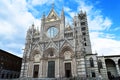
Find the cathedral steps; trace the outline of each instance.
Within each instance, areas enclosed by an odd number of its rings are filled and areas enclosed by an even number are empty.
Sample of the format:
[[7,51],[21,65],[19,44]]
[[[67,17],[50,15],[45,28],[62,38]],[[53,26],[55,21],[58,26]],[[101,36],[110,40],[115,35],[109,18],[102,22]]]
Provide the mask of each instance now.
[[[74,77],[72,78],[23,78],[11,79],[3,79],[6,80],[86,80],[86,78],[81,77],[83,78],[79,77]],[[0,79],[0,80],[4,80],[2,79]]]

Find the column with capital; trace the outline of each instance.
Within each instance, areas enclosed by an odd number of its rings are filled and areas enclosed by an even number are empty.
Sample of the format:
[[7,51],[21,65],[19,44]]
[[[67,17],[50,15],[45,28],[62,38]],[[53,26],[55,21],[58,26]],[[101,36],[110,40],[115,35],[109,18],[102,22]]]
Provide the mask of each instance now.
[[116,67],[118,76],[120,76],[120,71],[119,66],[117,61],[116,63]]

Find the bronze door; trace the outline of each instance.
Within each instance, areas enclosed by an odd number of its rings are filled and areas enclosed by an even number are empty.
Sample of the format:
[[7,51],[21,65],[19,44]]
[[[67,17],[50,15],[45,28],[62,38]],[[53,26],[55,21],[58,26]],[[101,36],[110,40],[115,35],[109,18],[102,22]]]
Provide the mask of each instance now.
[[39,66],[40,65],[34,65],[33,77],[36,78],[38,78]]
[[71,63],[65,63],[65,77],[69,78],[70,76],[71,78]]
[[55,76],[55,61],[48,61],[48,77],[50,78],[54,78]]

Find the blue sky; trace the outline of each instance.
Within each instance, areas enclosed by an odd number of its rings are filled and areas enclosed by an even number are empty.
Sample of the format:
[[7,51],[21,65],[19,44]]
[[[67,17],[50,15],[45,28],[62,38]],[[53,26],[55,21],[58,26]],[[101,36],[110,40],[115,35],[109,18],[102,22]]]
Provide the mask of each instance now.
[[55,9],[59,16],[63,6],[63,9],[64,7],[66,18],[66,23],[67,23],[72,21],[72,17],[78,13],[82,10],[87,12],[88,24],[90,33],[90,37],[92,46],[93,53],[97,52],[99,56],[100,55],[119,55],[120,53],[120,9],[120,4],[119,6],[120,1],[119,0],[113,1],[115,0],[0,0],[0,49],[2,49],[12,53],[21,57],[22,57],[23,52],[22,49],[24,48],[26,33],[27,29],[33,24],[31,23],[35,23],[35,26],[40,28],[41,21],[40,20],[41,17],[44,12],[47,16],[51,8],[51,4],[54,2],[55,5],[54,6]]

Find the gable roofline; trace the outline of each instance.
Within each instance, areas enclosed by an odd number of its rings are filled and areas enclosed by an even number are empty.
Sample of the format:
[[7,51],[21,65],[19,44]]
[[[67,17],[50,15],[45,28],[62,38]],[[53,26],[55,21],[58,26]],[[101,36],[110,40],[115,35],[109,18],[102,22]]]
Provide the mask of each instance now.
[[53,6],[46,18],[48,18],[53,11],[59,20],[60,19],[58,15],[54,9],[54,8]]

